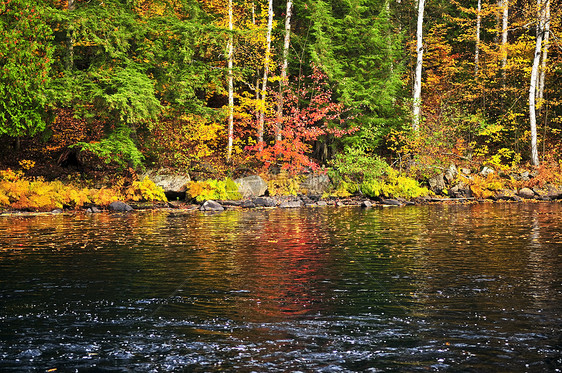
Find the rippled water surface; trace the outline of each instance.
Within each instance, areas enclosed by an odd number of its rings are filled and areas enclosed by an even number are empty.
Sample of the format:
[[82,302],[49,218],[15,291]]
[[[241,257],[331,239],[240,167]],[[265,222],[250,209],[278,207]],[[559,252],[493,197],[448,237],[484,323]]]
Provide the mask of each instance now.
[[201,372],[231,371],[246,372],[381,372],[392,371],[545,372],[562,370],[562,204],[491,204],[411,207],[392,209],[327,208],[284,210],[243,210],[212,214],[159,211],[118,214],[34,216],[0,216],[0,371],[82,371],[87,372],[178,371]]

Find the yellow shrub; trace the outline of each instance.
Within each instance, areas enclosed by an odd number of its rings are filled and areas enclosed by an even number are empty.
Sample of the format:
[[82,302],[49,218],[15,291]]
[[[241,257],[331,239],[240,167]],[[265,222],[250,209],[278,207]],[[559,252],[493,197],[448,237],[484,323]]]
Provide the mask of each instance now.
[[102,206],[106,206],[115,201],[122,199],[118,192],[112,189],[104,188],[99,189],[94,189],[90,190],[89,196],[91,201],[96,204]]
[[145,200],[148,201],[162,201],[166,202],[167,199],[162,188],[158,186],[151,180],[147,176],[141,181],[134,181],[132,185],[127,190],[125,193],[125,198],[135,201]]

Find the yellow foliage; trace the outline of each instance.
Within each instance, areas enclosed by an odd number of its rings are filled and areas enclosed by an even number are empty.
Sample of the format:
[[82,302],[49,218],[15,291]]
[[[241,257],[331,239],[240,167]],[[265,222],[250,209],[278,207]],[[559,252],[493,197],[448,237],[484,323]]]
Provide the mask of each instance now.
[[143,200],[148,201],[167,201],[167,199],[162,188],[158,186],[151,180],[147,176],[141,181],[134,181],[132,185],[126,190],[125,195],[126,199],[129,199],[135,201],[139,201]]
[[461,175],[461,181],[469,185],[472,193],[476,198],[481,198],[486,199],[490,198],[495,195],[495,191],[506,189],[511,186],[507,184],[511,182],[510,180],[500,178],[495,172],[484,177],[477,175],[472,175],[470,179],[469,179]]
[[115,201],[122,199],[119,193],[112,189],[105,188],[101,188],[96,190],[97,189],[90,190],[90,194],[89,197],[92,202],[98,205],[102,206],[106,206]]
[[299,191],[299,187],[303,180],[304,180],[304,176],[300,175],[293,176],[289,174],[286,170],[282,170],[278,175],[272,176],[267,180],[269,193],[271,196],[282,195],[296,195]]
[[19,164],[22,169],[27,170],[28,170],[34,167],[35,165],[35,161],[31,160],[24,160],[26,159],[19,161]]

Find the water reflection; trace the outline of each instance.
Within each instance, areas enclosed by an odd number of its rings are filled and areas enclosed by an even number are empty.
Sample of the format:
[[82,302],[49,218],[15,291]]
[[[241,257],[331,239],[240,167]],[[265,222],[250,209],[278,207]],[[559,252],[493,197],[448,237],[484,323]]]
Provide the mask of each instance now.
[[101,369],[123,371],[354,371],[421,370],[504,371],[555,371],[562,365],[560,332],[562,325],[562,234],[559,229],[562,218],[561,204],[481,204],[427,206],[396,209],[318,209],[231,211],[219,214],[160,212],[63,216],[0,217],[0,370],[56,369],[60,370]]

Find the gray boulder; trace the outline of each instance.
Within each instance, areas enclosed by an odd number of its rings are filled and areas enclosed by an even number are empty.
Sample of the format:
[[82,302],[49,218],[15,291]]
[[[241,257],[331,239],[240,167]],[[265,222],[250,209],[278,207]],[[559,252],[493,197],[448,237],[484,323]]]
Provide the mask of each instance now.
[[224,207],[219,203],[215,201],[211,200],[206,200],[200,208],[201,211],[224,211]]
[[373,205],[371,201],[367,200],[363,201],[362,200],[361,207],[364,208],[371,208]]
[[133,210],[133,208],[131,206],[124,202],[120,201],[113,201],[108,207],[109,211],[118,212],[128,212]]
[[456,166],[453,164],[452,163],[446,171],[445,170],[444,177],[445,181],[450,185],[453,183],[458,173]]
[[238,185],[238,191],[242,196],[243,198],[247,198],[258,197],[264,195],[267,190],[268,186],[264,179],[257,175],[247,176],[249,177],[240,178],[233,181]]
[[302,201],[298,200],[294,200],[296,201],[290,201],[282,202],[279,206],[279,208],[297,208],[302,207]]
[[384,205],[389,206],[402,206],[403,204],[403,203],[397,200],[393,199],[384,199],[380,202]]
[[472,194],[469,186],[462,182],[459,182],[458,184],[449,189],[449,196],[455,198],[465,198],[472,197]]
[[331,182],[327,174],[311,174],[306,177],[306,179],[300,184],[299,189],[303,194],[310,195],[321,195],[327,191],[331,187]]
[[446,187],[445,183],[444,176],[443,174],[439,174],[429,179],[429,186],[432,191],[437,194],[442,194],[443,191]]
[[534,191],[529,188],[524,188],[520,189],[517,195],[522,198],[528,199],[532,199],[535,198],[535,194]]
[[521,199],[520,197],[516,195],[515,191],[507,189],[498,190],[494,198],[495,200],[512,201],[520,201]]
[[188,174],[176,173],[170,170],[160,169],[162,170],[148,170],[141,178],[147,177],[158,186],[161,187],[169,200],[181,199],[185,199],[187,189],[187,185],[191,182],[191,180]]
[[544,187],[540,188],[538,187],[534,187],[533,190],[537,196],[538,196],[542,199],[547,200],[553,200],[562,199],[562,188],[558,186],[551,185],[549,184]]
[[251,202],[257,207],[275,207],[276,203],[274,199],[270,197],[258,197],[251,199]]

